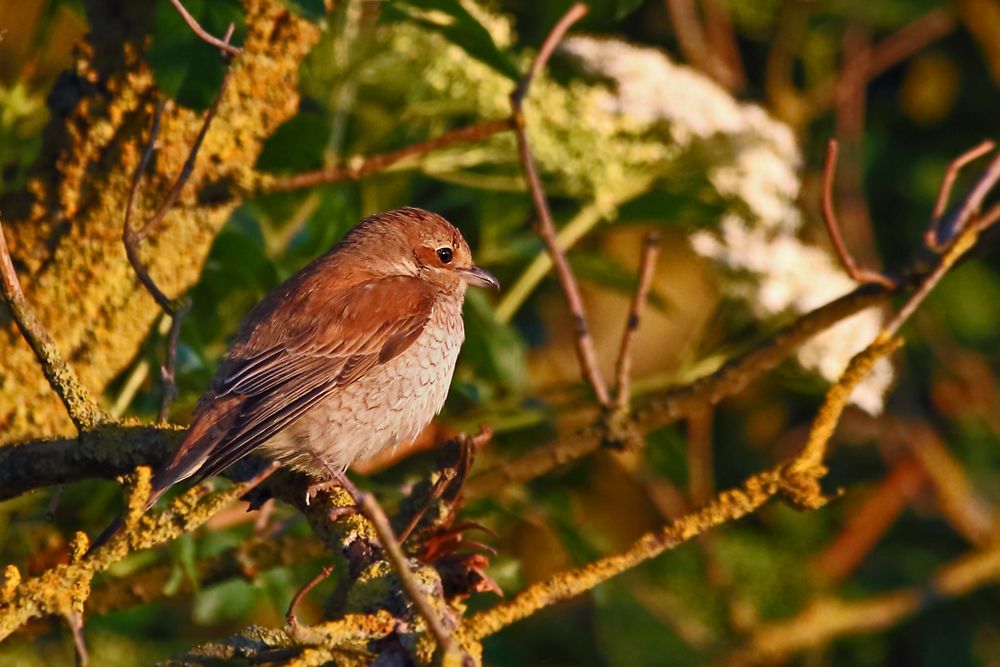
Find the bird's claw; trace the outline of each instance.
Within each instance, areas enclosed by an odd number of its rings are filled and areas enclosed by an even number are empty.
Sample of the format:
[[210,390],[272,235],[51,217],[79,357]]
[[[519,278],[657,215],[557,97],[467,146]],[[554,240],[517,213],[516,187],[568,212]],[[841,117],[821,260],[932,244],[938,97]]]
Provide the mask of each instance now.
[[307,488],[305,495],[305,504],[307,507],[311,506],[312,499],[316,497],[320,491],[326,491],[339,486],[336,482],[327,480],[325,481],[311,483]]

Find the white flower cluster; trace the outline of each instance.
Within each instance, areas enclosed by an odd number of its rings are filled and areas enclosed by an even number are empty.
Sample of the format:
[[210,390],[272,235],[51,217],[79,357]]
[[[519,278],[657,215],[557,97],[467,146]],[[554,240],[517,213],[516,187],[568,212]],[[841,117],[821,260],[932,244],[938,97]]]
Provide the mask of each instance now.
[[[673,62],[661,51],[613,40],[576,36],[565,39],[558,50],[588,76],[561,83],[541,74],[533,84],[526,105],[529,139],[549,190],[589,201],[602,211],[598,219],[611,220],[619,206],[662,182],[680,183],[693,165],[703,165],[705,179],[728,210],[716,224],[692,236],[694,250],[724,268],[726,293],[744,300],[759,319],[812,309],[848,291],[852,284],[828,254],[799,240],[802,218],[798,207],[800,154],[792,131],[756,105],[741,103],[704,75]],[[385,95],[396,110],[402,96],[407,120],[442,119],[449,113],[462,117],[499,118],[510,112],[508,99],[513,83],[436,32],[403,23],[381,33],[390,41],[368,59],[361,75],[373,100]],[[443,149],[421,159],[424,172],[477,187],[502,189],[521,186],[520,172],[510,135],[499,135],[486,142]],[[799,349],[800,364],[827,379],[835,380],[853,354],[872,340],[880,325],[880,314],[872,311],[857,315]],[[853,401],[870,412],[878,412],[892,376],[891,365],[884,363],[854,392]],[[482,21],[498,44],[508,45],[514,33],[509,19],[469,0],[462,3]],[[413,77],[413,63],[422,63],[421,77]]]
[[[826,251],[803,243],[797,235],[802,223],[798,207],[800,154],[790,128],[768,116],[759,106],[740,103],[711,80],[689,68],[673,63],[661,52],[616,41],[577,37],[567,40],[561,49],[580,61],[584,69],[611,80],[614,86],[603,91],[602,108],[650,125],[667,124],[673,139],[684,148],[701,141],[717,148],[720,156],[708,173],[708,181],[731,205],[715,229],[696,232],[690,240],[695,251],[724,267],[729,277],[725,284],[728,293],[746,301],[756,317],[764,319],[787,312],[807,312],[849,291],[855,285]],[[871,310],[855,315],[813,339],[799,350],[798,362],[832,382],[837,379],[852,356],[873,340],[881,327],[881,313]],[[892,364],[883,359],[852,395],[852,402],[872,414],[882,411],[884,395],[893,379]]]

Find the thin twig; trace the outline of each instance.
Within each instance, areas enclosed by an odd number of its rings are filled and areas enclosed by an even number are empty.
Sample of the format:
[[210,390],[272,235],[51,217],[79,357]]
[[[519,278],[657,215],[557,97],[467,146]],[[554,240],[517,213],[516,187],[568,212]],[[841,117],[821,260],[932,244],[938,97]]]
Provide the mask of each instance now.
[[582,373],[594,392],[600,405],[607,407],[610,403],[610,394],[598,365],[596,352],[588,328],[585,309],[576,281],[563,251],[559,246],[551,213],[527,139],[523,106],[523,101],[533,80],[545,65],[556,46],[570,27],[589,11],[581,2],[573,5],[550,32],[527,72],[512,93],[510,99],[519,156],[521,161],[527,186],[532,196],[538,218],[536,230],[552,259],[575,324],[575,346]]
[[79,432],[88,431],[109,420],[107,416],[73,369],[63,358],[54,341],[42,325],[24,295],[15,271],[0,220],[0,287],[19,330],[33,351],[49,384],[62,401],[70,418]]
[[939,237],[939,225],[941,217],[945,212],[952,189],[960,171],[970,163],[992,151],[995,147],[995,143],[990,140],[986,140],[959,156],[949,164],[942,182],[933,210],[931,220],[931,226],[925,234],[925,242],[928,248],[937,251],[942,247]]
[[584,4],[578,2],[573,5],[554,26],[544,41],[528,70],[519,82],[512,94],[512,102],[516,102],[515,106],[519,108],[524,99],[533,80],[546,65],[554,50],[570,27],[585,16],[590,9]]
[[[941,248],[952,242],[980,210],[986,197],[1000,179],[1000,154],[998,154],[988,166],[967,196],[963,203],[954,214],[941,220],[938,226],[936,241]],[[985,224],[980,223],[981,228],[993,223],[991,221]]]
[[191,30],[201,39],[207,43],[219,49],[225,54],[237,57],[243,50],[228,43],[233,30],[231,25],[225,40],[220,40],[204,30],[194,17],[189,13],[180,0],[171,0],[171,3]]
[[861,353],[855,356],[836,384],[829,391],[814,420],[810,436],[797,457],[746,479],[738,486],[717,495],[702,507],[642,536],[623,551],[601,558],[582,567],[559,573],[546,580],[535,583],[511,598],[465,620],[463,628],[466,635],[478,640],[493,634],[547,606],[580,594],[719,525],[735,521],[756,511],[780,493],[799,507],[816,508],[826,502],[820,493],[819,480],[826,472],[823,460],[826,444],[852,391],[868,373],[877,360],[898,347],[898,340],[882,341],[878,339]]
[[329,577],[333,571],[335,566],[331,564],[325,566],[313,577],[295,593],[291,600],[285,617],[287,625],[291,628],[293,633],[299,624],[295,611],[298,605],[305,596],[317,585],[322,581]]
[[999,154],[987,168],[958,211],[941,230],[945,238],[951,242],[941,256],[936,266],[922,281],[917,289],[885,328],[887,335],[894,335],[950,269],[974,246],[980,233],[1000,219],[1000,205],[994,206],[980,219],[975,218],[983,200],[1000,179],[1000,156]]
[[830,139],[827,148],[824,166],[824,173],[822,203],[823,220],[834,247],[837,256],[845,270],[852,279],[859,283],[877,283],[892,289],[895,283],[883,274],[859,267],[856,263],[843,241],[834,207],[833,187],[835,178],[838,152],[838,142],[834,139]]
[[[854,85],[864,85],[911,57],[931,44],[943,38],[953,31],[958,23],[952,11],[947,6],[931,11],[899,29],[899,30],[869,48],[863,66],[841,75],[854,77]],[[804,108],[808,116],[801,120],[806,121],[825,111],[835,102],[838,82],[835,77],[830,77],[805,92]],[[782,63],[791,63],[790,58]]]
[[331,467],[323,459],[318,459],[330,475],[353,498],[358,512],[371,523],[383,549],[386,560],[393,566],[402,586],[426,623],[430,632],[434,637],[444,656],[451,654],[455,646],[450,633],[445,627],[418,584],[387,517],[373,494],[361,492],[344,473]]
[[991,140],[985,140],[976,146],[957,157],[950,163],[943,180],[935,204],[932,215],[932,219],[937,220],[944,213],[955,181],[960,171],[967,165],[984,155],[992,151],[995,147],[995,143]]
[[631,349],[640,323],[640,319],[650,291],[660,247],[660,235],[651,231],[644,238],[637,285],[634,293],[625,327],[622,336],[616,366],[616,392],[615,404],[618,409],[625,409],[629,403],[631,374]]
[[77,667],[86,667],[89,663],[89,654],[86,643],[84,632],[84,621],[83,614],[74,610],[64,614],[71,631],[74,647],[75,663]]
[[286,177],[272,177],[262,176],[256,188],[259,192],[283,192],[348,180],[358,180],[374,173],[380,172],[407,158],[425,154],[452,144],[480,141],[496,134],[514,128],[511,117],[498,120],[482,122],[448,131],[437,137],[393,151],[364,158],[358,164],[332,167],[301,173]]
[[[170,406],[177,393],[175,373],[177,351],[182,323],[191,306],[190,300],[184,297],[174,299],[168,298],[156,284],[142,260],[139,248],[141,242],[157,229],[180,196],[193,171],[198,154],[229,83],[232,70],[227,68],[215,98],[206,113],[198,133],[181,170],[164,200],[150,218],[137,228],[132,225],[132,219],[142,180],[153,152],[165,106],[163,101],[158,102],[154,114],[148,142],[134,176],[126,207],[122,238],[128,260],[140,281],[156,302],[171,320],[161,372],[163,391],[158,417],[162,423],[168,419]],[[228,40],[232,33],[232,25],[226,35]]]
[[[902,288],[892,290],[876,285],[864,285],[850,293],[800,317],[745,353],[733,358],[717,370],[695,381],[649,398],[634,410],[636,428],[646,431],[668,425],[708,405],[713,405],[742,391],[748,384],[775,367],[812,337],[852,315],[870,307],[884,303]],[[594,429],[588,428],[546,445],[534,449],[518,458],[501,463],[472,477],[465,487],[466,498],[475,499],[497,493],[506,486],[533,479],[596,451],[600,447],[601,439]]]

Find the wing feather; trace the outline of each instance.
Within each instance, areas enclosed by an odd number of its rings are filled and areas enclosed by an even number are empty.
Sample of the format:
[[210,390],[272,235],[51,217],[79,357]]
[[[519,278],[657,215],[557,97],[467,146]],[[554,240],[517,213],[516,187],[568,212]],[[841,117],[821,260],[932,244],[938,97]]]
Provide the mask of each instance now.
[[[198,456],[200,464],[194,474],[198,479],[217,474],[289,426],[332,394],[405,351],[419,337],[430,317],[434,298],[419,279],[407,276],[392,276],[358,284],[318,303],[318,298],[294,306],[311,312],[282,312],[281,304],[262,317],[247,340],[233,347],[233,351],[220,370],[215,382],[216,393],[199,408],[192,425],[193,432],[202,413],[211,414],[210,406],[219,399],[236,400],[239,405],[227,431]],[[192,443],[185,440],[170,466],[174,468],[185,455],[190,465]]]

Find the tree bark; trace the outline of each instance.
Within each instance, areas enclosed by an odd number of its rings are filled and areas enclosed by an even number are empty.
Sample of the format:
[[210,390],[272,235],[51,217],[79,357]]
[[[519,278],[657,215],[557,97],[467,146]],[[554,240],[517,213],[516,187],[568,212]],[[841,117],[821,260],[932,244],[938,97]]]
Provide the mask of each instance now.
[[[51,116],[45,145],[26,194],[4,207],[9,242],[26,295],[63,354],[91,390],[98,394],[130,363],[160,311],[137,280],[127,260],[121,240],[125,207],[134,173],[146,143],[158,91],[145,58],[150,7],[124,0],[92,0],[86,4],[92,32],[77,54],[73,69],[63,74],[49,98]],[[176,296],[196,283],[215,235],[241,201],[242,186],[250,181],[256,160],[266,138],[298,109],[298,67],[320,32],[276,0],[245,0],[247,34],[243,53],[232,62],[233,74],[184,191],[161,225],[143,244],[143,256],[152,277],[168,296]],[[72,435],[74,429],[57,397],[48,386],[30,350],[3,309],[0,314],[0,444],[31,437]],[[202,114],[170,103],[163,117],[156,154],[137,201],[133,224],[141,224],[160,203],[180,170],[201,125]]]

